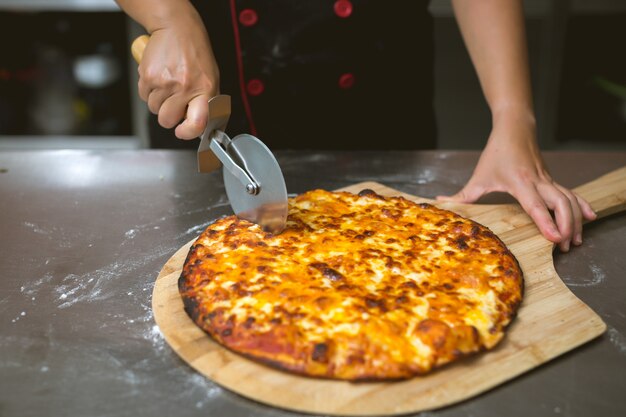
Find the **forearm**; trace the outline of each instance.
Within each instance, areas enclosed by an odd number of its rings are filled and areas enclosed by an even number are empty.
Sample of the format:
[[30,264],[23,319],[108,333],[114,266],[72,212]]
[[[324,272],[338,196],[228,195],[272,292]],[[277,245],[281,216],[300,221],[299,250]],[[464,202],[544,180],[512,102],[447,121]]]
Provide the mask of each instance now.
[[479,78],[484,95],[495,119],[501,115],[514,113],[519,117],[524,117],[534,124],[534,114],[532,100],[522,4],[521,0],[453,0],[454,11],[466,45]]
[[178,24],[186,24],[189,22],[201,22],[200,18],[197,12],[191,3],[187,0],[116,0],[117,4],[133,19],[145,28],[151,34],[157,30],[166,28]]

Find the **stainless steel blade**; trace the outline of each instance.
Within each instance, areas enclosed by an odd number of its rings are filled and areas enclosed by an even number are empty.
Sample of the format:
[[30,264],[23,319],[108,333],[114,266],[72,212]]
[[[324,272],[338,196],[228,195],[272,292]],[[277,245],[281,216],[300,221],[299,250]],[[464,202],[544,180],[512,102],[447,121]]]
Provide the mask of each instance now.
[[240,179],[228,170],[224,169],[223,174],[226,191],[233,210],[237,216],[258,224],[267,232],[274,234],[282,232],[286,223],[288,209],[286,184],[279,165],[273,154],[262,141],[252,135],[242,134],[232,139],[227,150],[230,155],[240,159],[238,162],[250,175],[259,186],[258,194],[250,194],[245,190]]

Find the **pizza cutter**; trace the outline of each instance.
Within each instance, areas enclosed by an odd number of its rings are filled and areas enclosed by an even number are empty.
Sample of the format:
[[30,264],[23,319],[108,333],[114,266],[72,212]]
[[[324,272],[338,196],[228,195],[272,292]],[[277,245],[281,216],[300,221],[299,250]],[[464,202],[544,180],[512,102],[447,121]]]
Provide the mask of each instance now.
[[[212,172],[223,166],[223,176],[226,192],[233,211],[238,217],[258,224],[267,232],[274,234],[282,232],[286,223],[288,207],[287,189],[281,169],[274,155],[264,143],[254,136],[247,134],[240,134],[231,139],[224,131],[231,113],[231,98],[226,95],[218,95],[209,100],[209,113],[207,127],[202,135],[198,153],[198,168],[200,172]],[[146,34],[134,40],[131,48],[135,61],[140,62],[149,38]]]
[[223,176],[226,192],[234,212],[239,217],[258,224],[267,232],[278,235],[284,229],[287,217],[287,191],[283,175],[279,165],[273,154],[263,142],[254,136],[247,134],[240,134],[231,139],[224,131],[230,112],[230,96],[219,95],[209,100],[209,120],[198,150],[198,166],[200,172],[211,172],[223,165]]

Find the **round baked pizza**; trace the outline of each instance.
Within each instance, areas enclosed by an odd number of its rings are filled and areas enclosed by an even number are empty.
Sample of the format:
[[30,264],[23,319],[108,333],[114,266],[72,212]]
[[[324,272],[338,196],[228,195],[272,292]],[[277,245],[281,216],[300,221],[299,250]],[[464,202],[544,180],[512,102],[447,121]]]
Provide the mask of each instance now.
[[349,380],[380,380],[404,378],[426,373],[437,367],[494,346],[502,339],[521,302],[523,287],[522,272],[514,256],[488,228],[454,213],[428,204],[418,204],[401,197],[383,197],[368,189],[356,194],[315,190],[290,199],[286,230],[277,235],[268,234],[257,225],[233,216],[221,218],[208,227],[191,247],[178,282],[186,313],[216,341],[231,350],[274,367],[308,376]]

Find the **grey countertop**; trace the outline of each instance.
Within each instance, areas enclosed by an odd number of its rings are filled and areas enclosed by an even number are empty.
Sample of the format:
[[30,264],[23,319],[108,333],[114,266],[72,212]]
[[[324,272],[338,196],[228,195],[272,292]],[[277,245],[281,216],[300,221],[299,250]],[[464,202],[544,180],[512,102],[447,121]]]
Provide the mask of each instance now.
[[[161,267],[175,251],[202,231],[213,219],[230,212],[220,175],[195,173],[195,153],[182,151],[26,151],[0,153],[0,416],[199,416],[203,415],[244,416],[291,416],[297,414],[250,401],[217,386],[184,364],[166,344],[154,322],[151,307],[152,285]],[[601,316],[609,328],[603,336],[482,395],[453,406],[420,415],[463,416],[626,416],[626,214],[622,213],[585,226],[584,245],[567,254],[555,254],[556,269],[570,289]],[[479,153],[433,151],[373,153],[357,152],[278,152],[290,194],[317,188],[333,189],[371,179],[409,193],[427,197],[454,192],[468,179]],[[626,164],[626,153],[545,153],[546,159],[555,179],[571,188]],[[489,202],[511,201],[505,196],[493,195]]]

